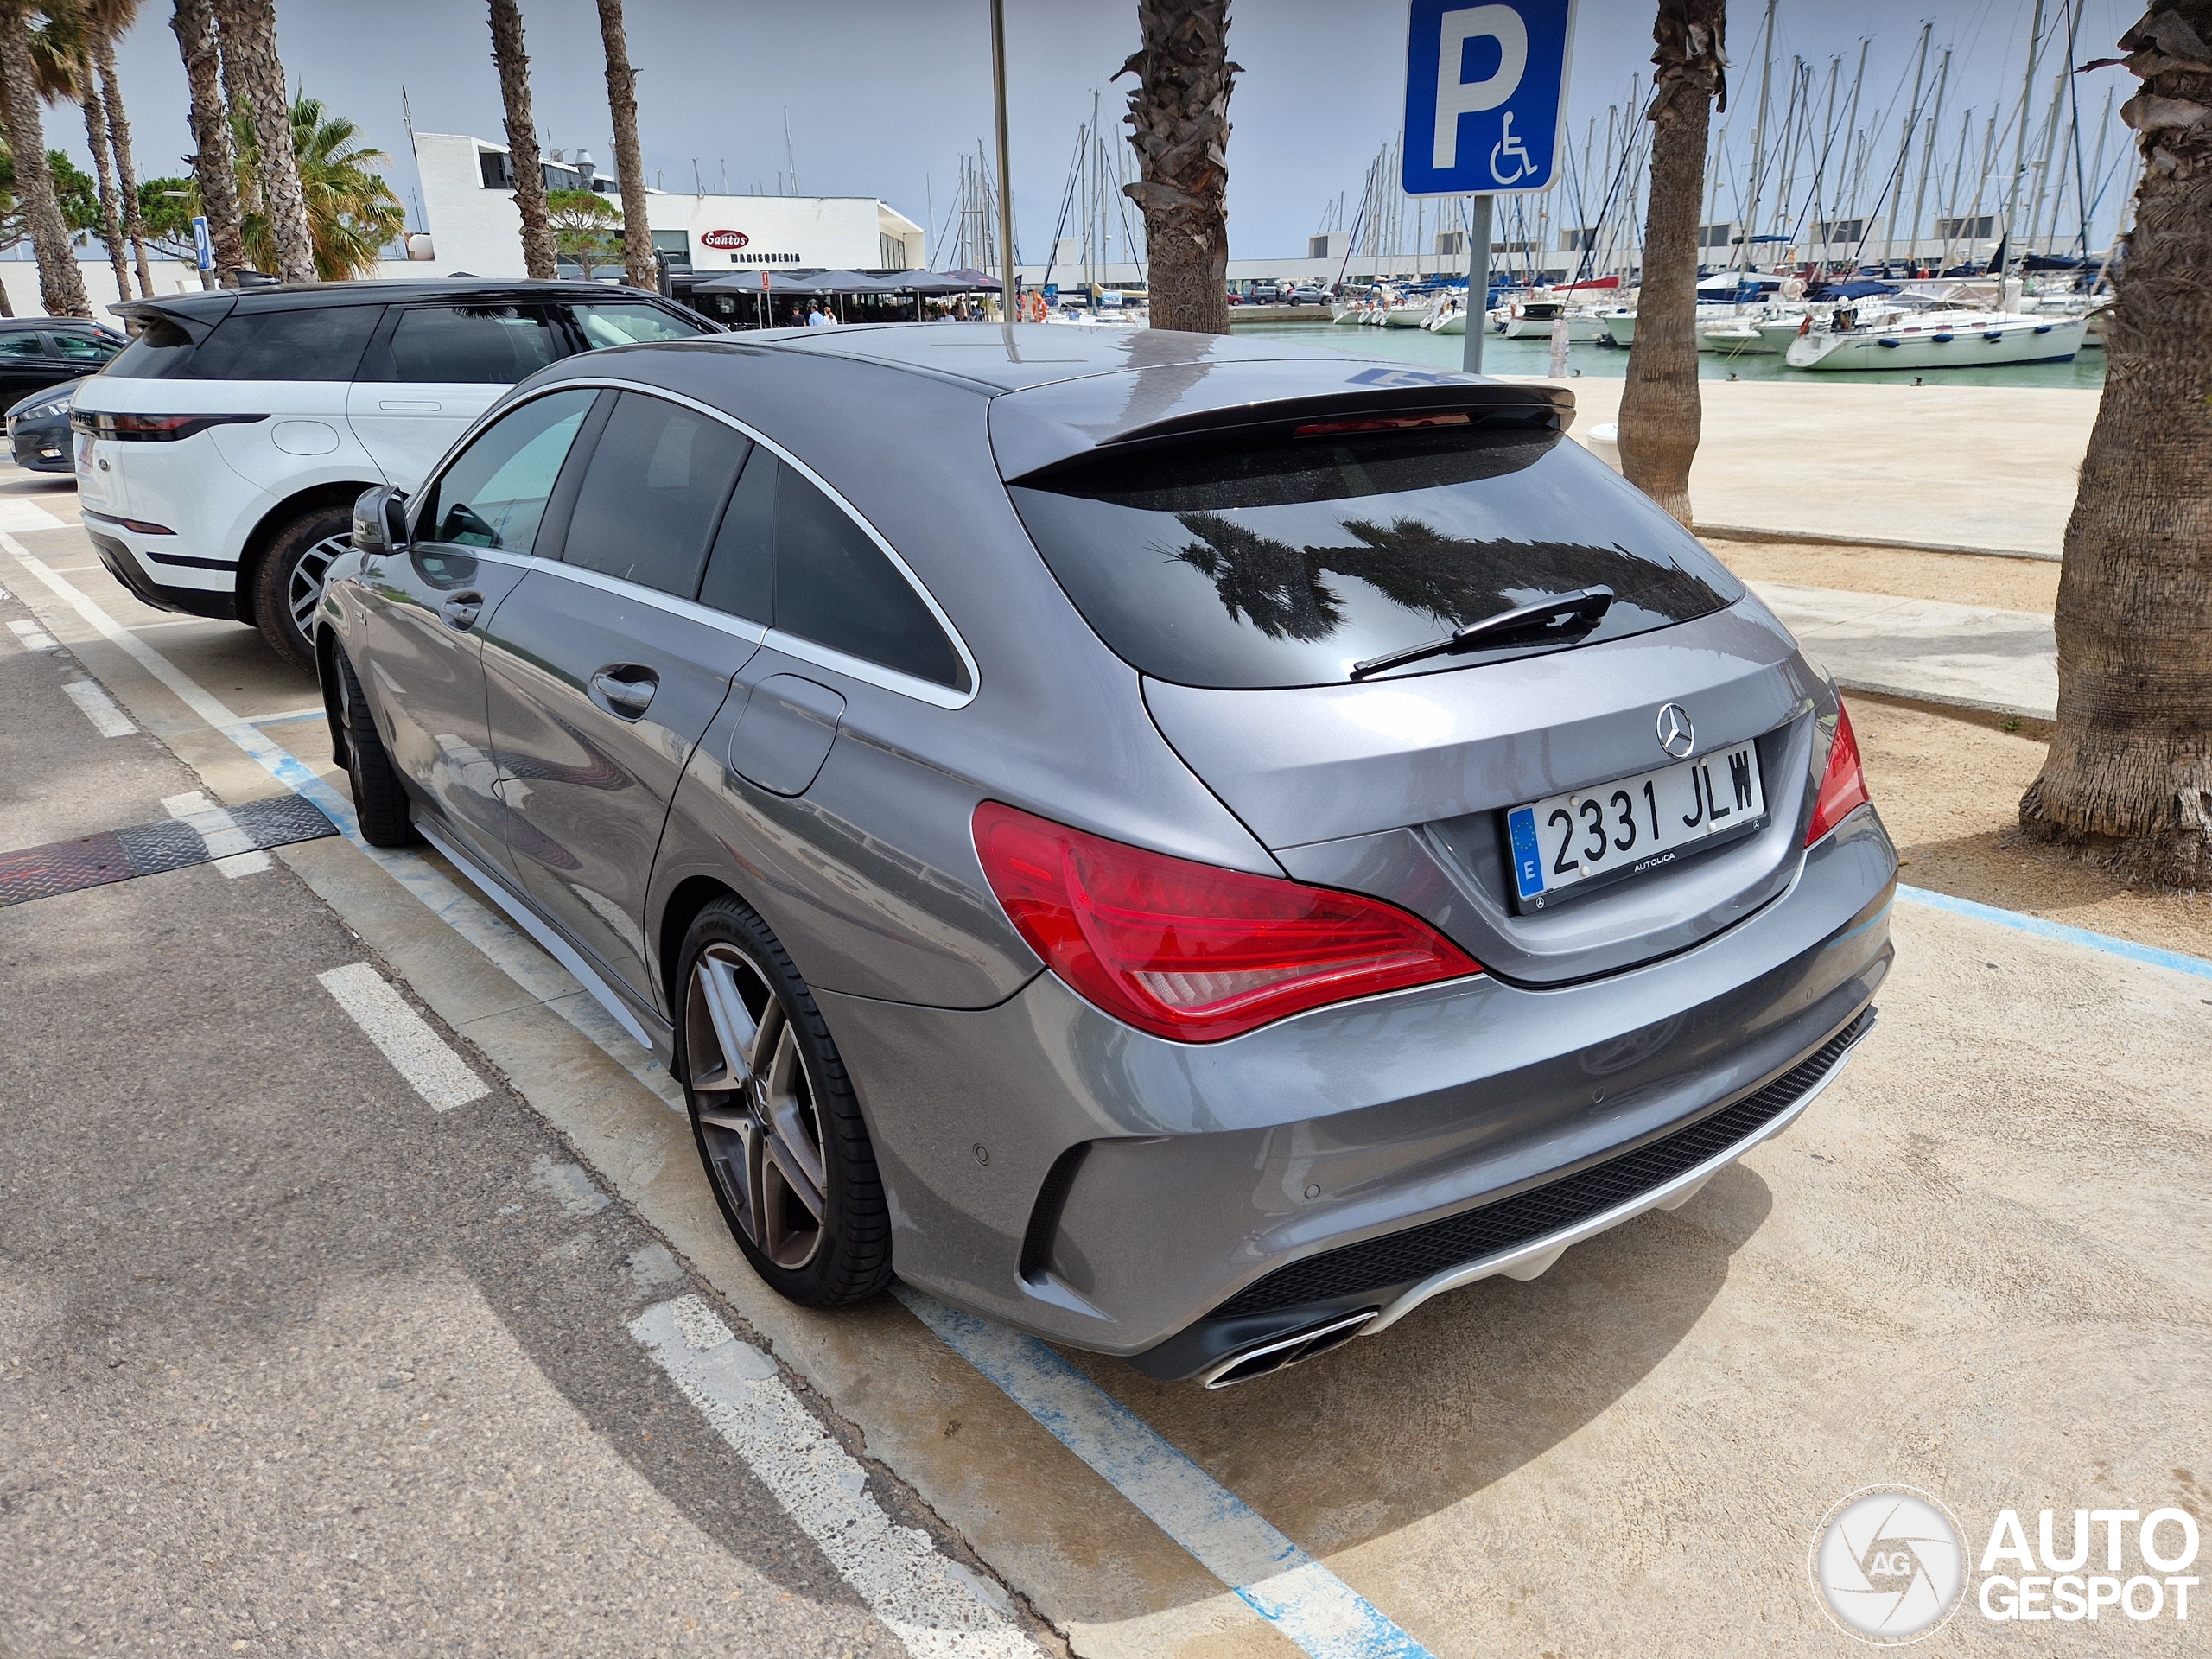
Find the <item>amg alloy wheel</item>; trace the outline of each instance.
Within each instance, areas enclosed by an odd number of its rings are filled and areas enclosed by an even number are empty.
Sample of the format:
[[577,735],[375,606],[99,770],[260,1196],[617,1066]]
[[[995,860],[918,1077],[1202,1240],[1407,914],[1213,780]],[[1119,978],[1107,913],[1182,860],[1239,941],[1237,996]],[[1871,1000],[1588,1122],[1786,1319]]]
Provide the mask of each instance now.
[[693,925],[684,956],[681,1061],[698,1147],[724,1213],[754,1268],[779,1294],[808,1306],[831,1306],[873,1294],[889,1277],[888,1218],[864,1124],[821,1015],[780,946],[750,909],[729,899],[709,906]]

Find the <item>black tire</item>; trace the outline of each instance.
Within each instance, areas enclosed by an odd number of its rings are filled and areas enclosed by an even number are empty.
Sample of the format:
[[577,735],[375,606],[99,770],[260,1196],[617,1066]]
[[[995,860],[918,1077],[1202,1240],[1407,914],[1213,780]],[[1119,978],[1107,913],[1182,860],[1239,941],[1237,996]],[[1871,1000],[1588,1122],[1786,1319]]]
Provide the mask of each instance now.
[[[731,1231],[756,1272],[778,1294],[804,1306],[830,1309],[878,1294],[893,1276],[889,1213],[868,1135],[851,1084],[815,1001],[779,943],[755,912],[734,898],[721,898],[702,909],[685,936],[676,980],[677,1058],[702,1163]],[[730,1065],[726,1052],[734,1046],[741,1063]]]
[[339,715],[347,753],[347,773],[363,838],[372,846],[393,849],[412,845],[419,839],[412,823],[409,801],[363,696],[361,686],[342,650],[333,649],[333,665],[340,703]]
[[309,624],[321,595],[324,574],[332,560],[351,544],[352,513],[351,504],[342,503],[310,509],[298,515],[278,531],[254,569],[251,581],[250,595],[257,627],[276,654],[310,673],[315,664]]

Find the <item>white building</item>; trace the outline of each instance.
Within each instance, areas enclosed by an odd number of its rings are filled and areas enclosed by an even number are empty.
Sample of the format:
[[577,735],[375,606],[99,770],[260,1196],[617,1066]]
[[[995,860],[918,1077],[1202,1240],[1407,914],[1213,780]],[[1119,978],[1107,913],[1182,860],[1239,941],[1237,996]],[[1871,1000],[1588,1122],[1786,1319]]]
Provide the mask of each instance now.
[[[677,278],[760,269],[889,270],[926,268],[924,228],[874,198],[745,196],[651,192],[647,213],[656,247]],[[440,270],[463,270],[484,276],[523,276],[525,273],[507,146],[465,135],[416,133],[414,143],[429,243],[429,263]],[[545,163],[549,188],[616,192],[616,181],[598,174],[587,154]]]

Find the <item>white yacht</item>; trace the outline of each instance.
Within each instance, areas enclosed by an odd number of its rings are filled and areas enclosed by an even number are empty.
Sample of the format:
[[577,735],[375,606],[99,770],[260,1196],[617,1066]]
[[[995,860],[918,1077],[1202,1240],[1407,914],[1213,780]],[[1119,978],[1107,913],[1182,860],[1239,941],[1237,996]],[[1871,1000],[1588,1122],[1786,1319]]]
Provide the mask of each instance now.
[[2070,360],[2082,347],[2086,319],[1973,310],[1945,310],[1885,317],[1869,327],[1853,315],[1848,327],[1808,328],[1789,344],[1783,359],[1790,368],[1816,372],[1923,370]]

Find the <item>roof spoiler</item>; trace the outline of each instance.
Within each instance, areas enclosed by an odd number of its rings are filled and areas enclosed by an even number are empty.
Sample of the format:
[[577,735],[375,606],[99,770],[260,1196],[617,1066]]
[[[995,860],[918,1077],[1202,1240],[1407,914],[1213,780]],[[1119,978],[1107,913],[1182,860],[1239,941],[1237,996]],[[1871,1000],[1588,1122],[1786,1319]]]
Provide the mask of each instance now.
[[1058,467],[1149,448],[1194,441],[1255,440],[1289,436],[1303,425],[1455,414],[1537,423],[1563,435],[1574,418],[1574,394],[1564,385],[1547,383],[1503,383],[1407,366],[1306,359],[1207,365],[1198,374],[1176,366],[1145,368],[1134,376],[1084,377],[998,396],[991,403],[991,440],[1004,477],[1010,482]]
[[195,294],[127,300],[109,306],[110,312],[129,322],[142,326],[159,319],[183,330],[197,346],[236,305],[236,293],[203,292]]

